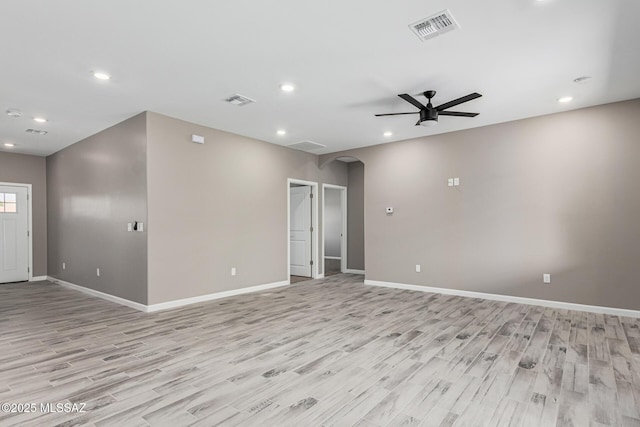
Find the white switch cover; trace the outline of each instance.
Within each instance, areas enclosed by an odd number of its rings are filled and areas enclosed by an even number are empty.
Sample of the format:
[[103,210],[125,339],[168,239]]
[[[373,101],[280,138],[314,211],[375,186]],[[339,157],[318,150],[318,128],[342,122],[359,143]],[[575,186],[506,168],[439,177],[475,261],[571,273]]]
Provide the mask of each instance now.
[[99,278],[100,274],[100,269],[98,268],[97,267],[96,272],[96,273]]
[[387,207],[386,209],[386,213],[389,214],[393,214],[394,210],[393,207]]
[[454,178],[449,178],[448,181],[448,186],[450,187],[454,186]]
[[132,224],[133,223],[127,223],[127,231],[129,232],[133,231]]
[[144,226],[142,222],[139,222],[138,225],[137,231],[142,232],[144,231]]
[[66,264],[64,261],[62,264],[62,269],[65,270],[66,270]]
[[417,264],[415,268],[416,272],[419,273],[421,272],[421,265]]
[[459,186],[460,184],[460,180],[457,176],[455,179],[454,177],[454,186]]
[[551,283],[551,274],[543,274],[543,283],[547,283],[545,284]]
[[236,268],[234,267],[232,268],[231,269],[231,274],[232,276],[236,276]]

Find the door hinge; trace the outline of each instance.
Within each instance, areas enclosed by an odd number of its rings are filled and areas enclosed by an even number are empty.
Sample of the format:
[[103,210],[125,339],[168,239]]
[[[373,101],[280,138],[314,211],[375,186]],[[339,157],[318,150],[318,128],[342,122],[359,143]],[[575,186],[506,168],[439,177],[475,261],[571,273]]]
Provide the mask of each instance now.
[[28,238],[30,236],[30,232],[28,229],[27,234]]
[[312,193],[310,193],[310,198],[313,198],[314,196],[314,194]]
[[312,259],[310,262],[310,266],[311,264],[313,267],[314,263]]
[[313,232],[314,231],[313,227],[310,227],[310,232]]

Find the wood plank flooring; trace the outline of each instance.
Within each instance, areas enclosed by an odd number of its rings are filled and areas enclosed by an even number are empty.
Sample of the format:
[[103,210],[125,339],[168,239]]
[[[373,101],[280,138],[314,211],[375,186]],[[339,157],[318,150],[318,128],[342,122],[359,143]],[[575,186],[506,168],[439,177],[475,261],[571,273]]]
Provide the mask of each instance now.
[[53,402],[86,402],[85,413],[0,413],[0,426],[215,426],[605,426],[640,426],[640,320],[634,319],[443,295],[364,286],[360,275],[339,274],[322,280],[150,314],[146,314],[48,283],[0,285],[0,402],[28,403]]

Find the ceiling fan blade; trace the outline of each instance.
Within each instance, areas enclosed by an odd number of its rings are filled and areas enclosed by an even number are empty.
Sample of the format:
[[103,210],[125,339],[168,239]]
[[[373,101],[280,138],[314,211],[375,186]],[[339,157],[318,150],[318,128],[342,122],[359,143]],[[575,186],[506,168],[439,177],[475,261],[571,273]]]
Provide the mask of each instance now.
[[377,114],[375,114],[376,117],[385,116],[402,115],[415,114],[419,114],[419,111],[415,111],[417,112],[413,112],[395,113]]
[[478,115],[479,113],[460,112],[454,111],[441,111],[437,113],[440,116],[448,116],[469,117],[474,117]]
[[423,105],[409,94],[399,94],[398,96],[404,100],[410,103],[415,106],[421,110],[425,109],[425,106]]
[[478,93],[473,93],[460,98],[459,98],[443,104],[436,107],[435,106],[436,110],[441,111],[454,106],[470,101],[477,98],[481,97],[482,95]]

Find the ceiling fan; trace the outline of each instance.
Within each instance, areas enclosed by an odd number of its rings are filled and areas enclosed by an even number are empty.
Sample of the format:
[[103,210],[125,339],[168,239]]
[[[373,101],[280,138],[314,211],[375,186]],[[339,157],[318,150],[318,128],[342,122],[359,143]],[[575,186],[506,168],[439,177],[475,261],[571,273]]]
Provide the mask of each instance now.
[[473,93],[451,101],[440,105],[434,108],[431,102],[437,91],[429,90],[422,93],[428,100],[427,104],[423,105],[409,94],[398,94],[399,97],[420,109],[415,112],[376,114],[377,117],[382,116],[402,115],[411,114],[420,114],[420,118],[416,124],[429,127],[437,125],[439,116],[475,117],[480,113],[473,113],[453,111],[445,111],[447,109],[483,96],[478,93]]

